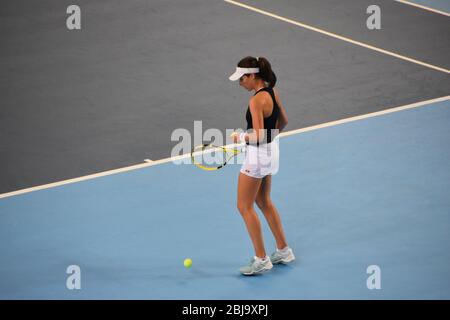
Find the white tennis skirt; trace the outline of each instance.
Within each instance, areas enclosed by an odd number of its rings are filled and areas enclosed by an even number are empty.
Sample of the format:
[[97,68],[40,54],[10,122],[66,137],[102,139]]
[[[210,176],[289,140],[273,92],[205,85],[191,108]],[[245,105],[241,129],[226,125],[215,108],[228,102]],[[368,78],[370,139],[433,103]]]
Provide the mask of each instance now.
[[248,176],[256,178],[263,178],[268,175],[273,175],[277,173],[279,168],[279,137],[276,137],[271,143],[263,144],[258,146],[248,145],[245,146],[245,158],[241,168],[240,172]]

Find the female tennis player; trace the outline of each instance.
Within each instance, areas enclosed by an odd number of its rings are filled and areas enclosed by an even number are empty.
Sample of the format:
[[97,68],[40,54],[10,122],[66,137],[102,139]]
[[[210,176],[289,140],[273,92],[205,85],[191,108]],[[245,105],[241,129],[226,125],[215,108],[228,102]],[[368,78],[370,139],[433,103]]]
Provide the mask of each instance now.
[[[240,272],[244,275],[255,275],[271,269],[274,264],[292,262],[295,258],[292,249],[288,246],[279,214],[270,197],[272,175],[278,171],[279,161],[279,150],[277,133],[287,125],[288,119],[277,92],[274,88],[277,79],[268,60],[262,57],[248,57],[242,59],[238,64],[235,72],[228,78],[232,81],[239,80],[239,85],[250,91],[254,91],[254,95],[250,99],[246,115],[247,125],[247,132],[233,135],[234,143],[246,142],[245,159],[241,168],[238,180],[238,186],[237,207],[243,218],[254,247],[255,255],[251,260],[249,265],[240,268]],[[263,213],[275,238],[277,249],[269,258],[267,255],[264,245],[260,221],[254,209],[255,202]]]

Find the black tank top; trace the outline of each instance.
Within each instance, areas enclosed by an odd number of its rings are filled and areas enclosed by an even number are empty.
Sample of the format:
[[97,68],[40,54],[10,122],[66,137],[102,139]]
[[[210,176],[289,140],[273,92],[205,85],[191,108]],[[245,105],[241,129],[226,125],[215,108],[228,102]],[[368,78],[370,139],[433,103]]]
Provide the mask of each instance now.
[[[264,127],[267,136],[262,143],[270,143],[274,137],[276,136],[272,137],[272,129],[276,129],[276,124],[279,117],[279,107],[276,101],[274,93],[273,88],[268,87],[264,87],[257,91],[254,96],[260,92],[265,91],[269,93],[272,99],[273,103],[273,107],[272,112],[270,116],[264,119]],[[249,106],[246,113],[247,126],[247,130],[253,129],[252,117]],[[256,144],[259,145],[259,142]],[[249,144],[247,141],[247,145]]]

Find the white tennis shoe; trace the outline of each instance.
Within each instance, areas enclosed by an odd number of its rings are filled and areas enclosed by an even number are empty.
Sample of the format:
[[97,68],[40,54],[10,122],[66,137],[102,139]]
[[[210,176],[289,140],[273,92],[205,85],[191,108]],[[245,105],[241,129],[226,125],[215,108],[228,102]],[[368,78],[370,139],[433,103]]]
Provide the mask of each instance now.
[[251,259],[250,263],[246,266],[242,267],[239,269],[240,273],[247,276],[260,274],[269,270],[272,269],[273,266],[270,258],[267,256],[263,259],[259,258],[255,256]]
[[277,249],[271,256],[270,259],[273,265],[274,264],[279,264],[281,263],[286,264],[291,262],[295,260],[295,257],[291,248],[287,247],[281,250]]

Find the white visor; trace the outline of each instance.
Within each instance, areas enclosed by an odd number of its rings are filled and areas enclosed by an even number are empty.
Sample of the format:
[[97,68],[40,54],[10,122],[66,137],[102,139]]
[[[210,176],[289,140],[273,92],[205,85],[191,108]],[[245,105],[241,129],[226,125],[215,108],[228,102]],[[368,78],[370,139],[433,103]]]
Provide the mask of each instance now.
[[252,74],[259,73],[259,68],[244,68],[236,67],[236,71],[229,77],[229,80],[234,81],[235,81],[241,78],[243,75],[248,74]]

